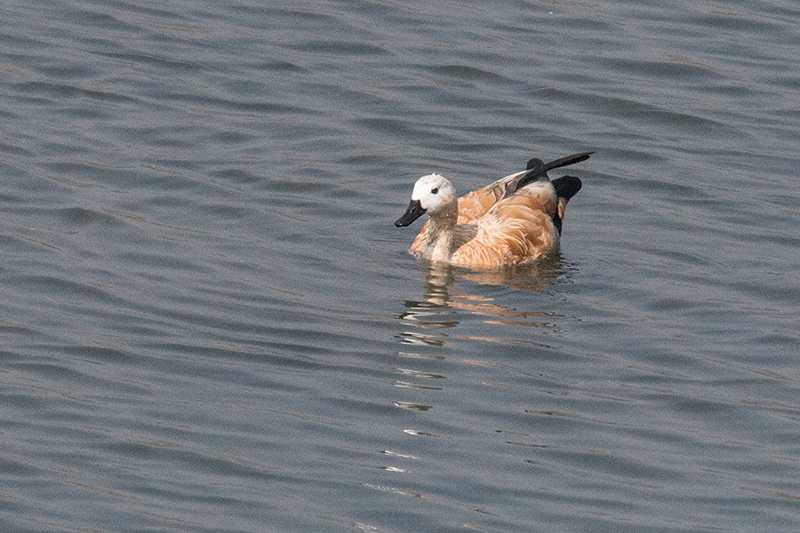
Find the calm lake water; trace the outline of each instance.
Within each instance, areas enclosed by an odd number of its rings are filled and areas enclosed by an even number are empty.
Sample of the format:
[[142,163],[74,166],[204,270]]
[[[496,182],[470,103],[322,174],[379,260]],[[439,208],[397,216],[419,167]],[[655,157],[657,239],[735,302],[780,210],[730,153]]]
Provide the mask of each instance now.
[[[793,1],[505,1],[484,3],[353,0],[273,3],[251,1],[9,1],[0,8],[0,217],[0,530],[11,532],[457,532],[800,532],[800,5]],[[418,261],[405,252],[422,224],[395,229],[418,176],[441,171],[464,193],[522,168],[531,156],[548,160],[590,149],[597,154],[567,171],[585,183],[567,211],[560,258],[525,268],[492,272],[444,268]]]

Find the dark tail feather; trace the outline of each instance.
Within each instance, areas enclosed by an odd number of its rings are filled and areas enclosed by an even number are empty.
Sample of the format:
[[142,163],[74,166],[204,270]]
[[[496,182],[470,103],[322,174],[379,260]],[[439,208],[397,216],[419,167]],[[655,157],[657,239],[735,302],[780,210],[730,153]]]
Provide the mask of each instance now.
[[569,201],[573,196],[579,192],[582,186],[582,182],[579,178],[571,176],[564,176],[551,181],[554,187],[558,198],[563,198]]
[[571,176],[564,176],[551,181],[557,196],[557,207],[556,212],[553,217],[554,224],[559,234],[561,234],[566,205],[573,196],[578,193],[582,186],[582,182],[579,178]]

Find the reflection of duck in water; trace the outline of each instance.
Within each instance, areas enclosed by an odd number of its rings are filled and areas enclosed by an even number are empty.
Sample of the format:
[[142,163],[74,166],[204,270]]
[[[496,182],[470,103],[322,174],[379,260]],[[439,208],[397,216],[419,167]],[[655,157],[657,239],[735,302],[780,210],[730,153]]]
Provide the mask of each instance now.
[[433,174],[420,178],[413,189],[411,202],[405,214],[394,223],[398,227],[407,226],[425,213],[431,217],[412,244],[409,252],[427,259],[464,267],[487,268],[527,263],[558,252],[562,222],[567,201],[581,189],[581,182],[577,177],[565,176],[550,182],[547,171],[586,160],[594,152],[586,152],[565,157],[545,164],[540,159],[530,159],[525,171],[512,174],[458,199],[452,184],[442,176]]
[[[479,294],[486,291],[472,291],[470,285],[505,285],[518,290],[548,293],[570,269],[557,258],[549,258],[534,263],[501,269],[457,273],[453,266],[438,262],[431,262],[424,265],[425,283],[423,295],[420,300],[409,300],[405,302],[407,310],[397,317],[414,322],[425,328],[457,328],[462,317],[455,310],[486,317],[485,322],[506,325],[544,327],[552,327],[552,318],[556,316],[551,312],[515,309],[498,304],[493,297]],[[435,342],[428,336],[424,336],[426,345]],[[412,335],[418,340],[419,335]]]

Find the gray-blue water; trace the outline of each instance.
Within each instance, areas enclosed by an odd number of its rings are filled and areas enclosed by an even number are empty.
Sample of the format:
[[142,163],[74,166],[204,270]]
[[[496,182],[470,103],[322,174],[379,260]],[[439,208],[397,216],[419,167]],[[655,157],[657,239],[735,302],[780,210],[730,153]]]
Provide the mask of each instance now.
[[[0,530],[11,532],[347,532],[567,532],[800,531],[800,8],[795,1],[610,1],[389,2],[361,0],[271,3],[255,1],[9,1],[0,6],[0,501]],[[560,258],[528,268],[489,273],[433,267],[405,253],[421,224],[395,229],[418,176],[441,171],[464,193],[520,169],[531,156],[551,159],[590,149],[597,154],[568,170],[585,184],[567,209]]]

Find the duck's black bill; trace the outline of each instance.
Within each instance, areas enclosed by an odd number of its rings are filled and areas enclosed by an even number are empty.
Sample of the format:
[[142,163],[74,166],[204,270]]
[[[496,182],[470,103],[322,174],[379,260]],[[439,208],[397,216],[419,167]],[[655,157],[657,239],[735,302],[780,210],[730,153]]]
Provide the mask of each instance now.
[[424,214],[425,214],[425,209],[423,209],[419,200],[412,200],[409,205],[405,213],[394,223],[396,227],[404,227],[409,225]]

